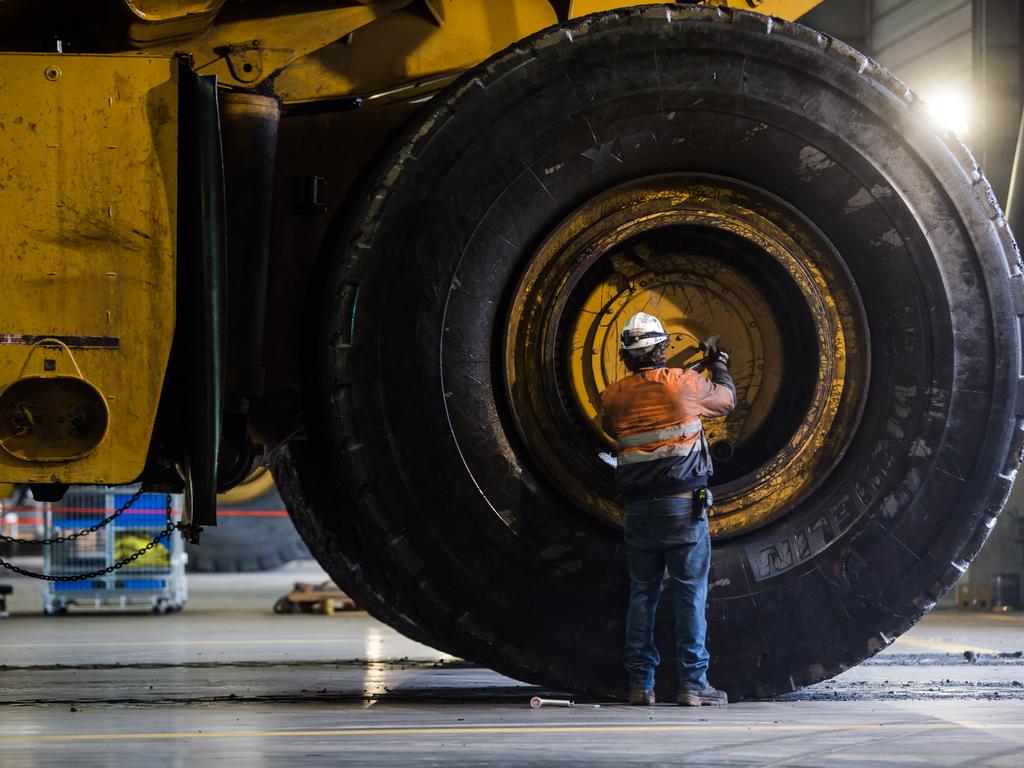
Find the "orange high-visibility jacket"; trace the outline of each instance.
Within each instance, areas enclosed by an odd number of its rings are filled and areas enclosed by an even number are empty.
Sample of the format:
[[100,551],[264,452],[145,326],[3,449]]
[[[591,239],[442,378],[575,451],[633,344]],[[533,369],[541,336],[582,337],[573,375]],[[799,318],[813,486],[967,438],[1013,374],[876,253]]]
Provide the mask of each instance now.
[[692,370],[663,367],[644,369],[610,385],[601,395],[602,423],[606,432],[619,443],[616,487],[626,500],[667,495],[705,486],[713,470],[709,446],[703,432],[701,417],[728,415],[735,406],[735,388],[727,369],[721,364],[712,366],[713,381]]

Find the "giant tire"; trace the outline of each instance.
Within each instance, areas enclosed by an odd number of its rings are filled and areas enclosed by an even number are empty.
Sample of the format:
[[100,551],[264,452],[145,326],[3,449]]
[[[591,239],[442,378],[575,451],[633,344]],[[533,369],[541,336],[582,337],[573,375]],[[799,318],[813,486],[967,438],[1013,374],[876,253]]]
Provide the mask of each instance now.
[[[694,174],[753,191],[798,211],[840,262],[862,307],[846,308],[863,319],[864,389],[831,461],[793,504],[715,543],[708,610],[712,682],[738,698],[770,696],[827,678],[874,654],[911,626],[950,587],[982,544],[1007,496],[1021,454],[1020,317],[1024,304],[1017,250],[988,185],[965,147],[929,121],[925,108],[896,78],[847,46],[799,25],[752,14],[689,6],[657,6],[596,14],[535,35],[491,58],[434,99],[382,160],[327,256],[306,388],[310,446],[289,458],[285,498],[306,510],[306,538],[317,557],[346,589],[363,584],[370,611],[415,633],[418,638],[521,679],[593,695],[621,695],[623,618],[627,584],[620,530],[572,501],[513,416],[504,336],[521,276],[552,230],[610,190],[666,174]],[[663,600],[658,632],[662,652],[671,650],[671,607]],[[666,653],[659,681],[662,695],[672,693],[671,655]]]

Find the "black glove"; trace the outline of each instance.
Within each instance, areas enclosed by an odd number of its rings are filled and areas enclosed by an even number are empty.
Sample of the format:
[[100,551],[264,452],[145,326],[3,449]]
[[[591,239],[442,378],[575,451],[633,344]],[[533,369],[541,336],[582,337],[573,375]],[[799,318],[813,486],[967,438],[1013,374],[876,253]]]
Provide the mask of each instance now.
[[735,393],[735,386],[728,369],[730,361],[730,355],[727,350],[718,346],[718,336],[713,336],[701,344],[706,354],[701,366],[709,371],[713,382],[727,387]]
[[702,367],[710,369],[715,363],[720,363],[727,368],[730,361],[730,356],[727,350],[718,346],[718,342],[720,337],[716,334],[702,341],[698,347],[705,352],[705,357],[702,363]]
[[730,361],[730,353],[724,348],[713,347],[708,350],[705,358],[706,366],[710,368],[714,364],[719,363],[728,368]]

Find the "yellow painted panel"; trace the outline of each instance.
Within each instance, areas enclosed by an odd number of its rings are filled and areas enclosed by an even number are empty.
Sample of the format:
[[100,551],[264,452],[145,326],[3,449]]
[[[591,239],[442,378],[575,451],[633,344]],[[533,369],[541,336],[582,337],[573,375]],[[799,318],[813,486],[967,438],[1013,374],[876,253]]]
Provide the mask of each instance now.
[[748,0],[733,0],[728,5],[748,10],[753,10],[759,13],[792,21],[797,19],[821,3],[823,0],[760,0],[752,3]]
[[[435,5],[445,21],[440,26],[430,14],[398,11],[353,32],[352,44],[332,44],[291,64],[275,81],[275,92],[285,102],[297,102],[355,94],[366,94],[392,88],[400,84],[467,69],[526,36],[558,22],[558,16],[549,0],[439,0]],[[267,30],[272,40],[273,26]]]
[[0,291],[0,393],[21,376],[45,374],[48,355],[31,346],[40,338],[56,336],[65,342],[82,377],[98,389],[109,407],[109,428],[98,448],[79,460],[41,463],[22,461],[0,450],[0,482],[126,483],[138,478],[145,462],[174,330],[178,96],[176,60],[166,57],[35,54],[0,54]]
[[[435,17],[423,12],[397,11],[354,31],[351,42],[329,45],[291,63],[274,81],[275,92],[286,104],[359,94],[365,96],[385,94],[406,84],[426,81],[461,72],[478,64],[496,52],[540,30],[560,22],[555,7],[562,5],[548,0],[434,0]],[[746,0],[732,0],[731,6],[795,20],[821,0],[768,0],[752,4]],[[664,0],[573,0],[566,8],[571,17],[627,6],[653,4]],[[276,31],[274,20],[265,20],[261,36],[273,48]]]

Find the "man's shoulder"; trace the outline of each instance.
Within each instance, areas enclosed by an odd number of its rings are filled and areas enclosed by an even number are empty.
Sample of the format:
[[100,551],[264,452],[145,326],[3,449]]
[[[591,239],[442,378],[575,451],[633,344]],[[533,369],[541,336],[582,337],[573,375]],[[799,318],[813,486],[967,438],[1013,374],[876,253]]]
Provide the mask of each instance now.
[[700,374],[693,370],[688,368],[679,368],[672,367],[664,369],[666,372],[666,379],[681,386],[694,387],[697,383]]
[[619,379],[608,384],[608,385],[600,394],[600,398],[602,402],[606,402],[613,397],[620,387],[620,386],[624,379]]
[[628,391],[629,387],[636,381],[636,374],[627,373],[625,376],[609,383],[599,396],[601,403],[606,405],[625,391]]

